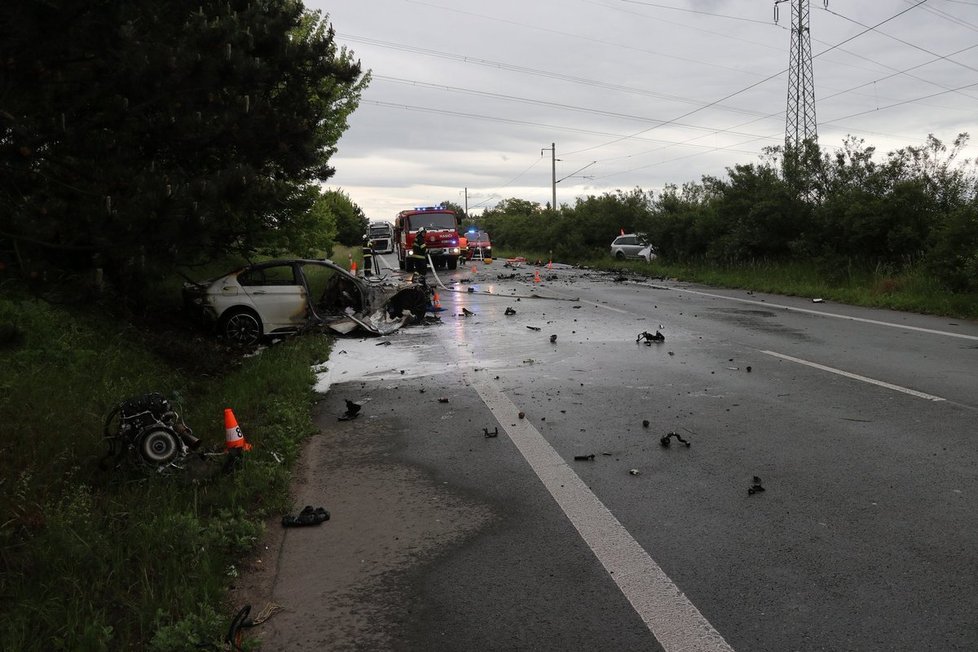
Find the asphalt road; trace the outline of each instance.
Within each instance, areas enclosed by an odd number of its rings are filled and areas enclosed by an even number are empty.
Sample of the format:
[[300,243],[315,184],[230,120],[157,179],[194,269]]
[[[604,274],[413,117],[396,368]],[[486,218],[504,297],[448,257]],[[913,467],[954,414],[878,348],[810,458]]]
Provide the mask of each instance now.
[[[273,531],[263,563],[254,575],[254,592],[285,608],[260,628],[265,650],[961,650],[978,650],[978,432],[978,327],[975,323],[659,281],[621,280],[606,273],[570,269],[506,268],[499,261],[442,275],[440,323],[406,328],[385,340],[338,340],[323,376],[319,435],[312,437],[295,485],[296,505],[324,505],[333,517],[320,527]],[[363,405],[359,418],[340,422],[347,398]],[[635,342],[640,333],[658,331],[664,342]]]

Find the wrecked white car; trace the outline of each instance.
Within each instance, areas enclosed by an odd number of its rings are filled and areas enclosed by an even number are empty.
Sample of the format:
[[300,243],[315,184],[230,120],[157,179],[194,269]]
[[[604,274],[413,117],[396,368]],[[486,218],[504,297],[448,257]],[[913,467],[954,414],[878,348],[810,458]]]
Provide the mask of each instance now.
[[236,345],[252,345],[269,336],[290,334],[321,326],[345,334],[359,328],[377,336],[391,333],[410,321],[423,318],[428,302],[427,288],[412,281],[398,284],[360,279],[330,260],[288,259],[252,264],[215,279],[199,283],[185,283],[183,291],[184,306]]

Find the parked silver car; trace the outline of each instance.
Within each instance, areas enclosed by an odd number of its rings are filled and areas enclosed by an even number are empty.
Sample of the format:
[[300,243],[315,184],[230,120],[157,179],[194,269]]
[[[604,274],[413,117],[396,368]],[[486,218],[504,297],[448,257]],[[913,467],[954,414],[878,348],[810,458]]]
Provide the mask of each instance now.
[[649,261],[655,259],[656,255],[654,249],[647,241],[644,234],[624,234],[615,238],[611,245],[611,255],[619,260],[632,259],[642,259]]
[[270,335],[289,334],[311,327],[322,326],[344,334],[359,328],[376,335],[389,334],[413,319],[423,318],[429,300],[426,287],[412,281],[394,284],[362,279],[329,260],[288,259],[270,261],[249,265],[209,281],[184,284],[183,295],[185,306],[217,329],[218,333],[234,344],[251,345]]

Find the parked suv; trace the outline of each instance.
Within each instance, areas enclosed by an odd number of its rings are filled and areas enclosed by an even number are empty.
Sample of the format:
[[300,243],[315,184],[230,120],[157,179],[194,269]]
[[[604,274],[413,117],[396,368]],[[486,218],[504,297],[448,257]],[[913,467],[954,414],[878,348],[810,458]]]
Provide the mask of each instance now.
[[619,260],[632,259],[643,259],[647,261],[653,260],[656,256],[653,248],[648,242],[644,234],[624,234],[615,238],[611,245],[611,255]]

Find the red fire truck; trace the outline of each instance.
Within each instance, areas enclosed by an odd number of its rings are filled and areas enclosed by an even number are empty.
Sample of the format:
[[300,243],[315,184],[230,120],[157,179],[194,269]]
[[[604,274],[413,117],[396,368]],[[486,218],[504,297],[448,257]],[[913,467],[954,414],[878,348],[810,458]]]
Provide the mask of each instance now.
[[407,271],[413,271],[413,262],[410,255],[416,234],[419,229],[425,228],[427,249],[435,268],[457,269],[460,250],[459,247],[458,218],[452,210],[438,206],[433,206],[401,211],[394,220],[395,248],[400,268]]

